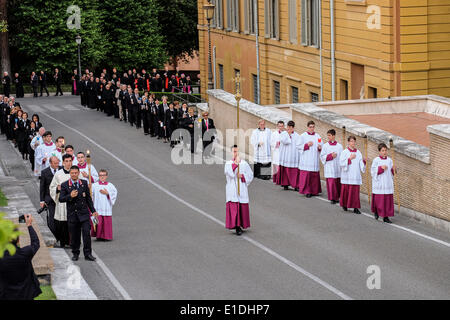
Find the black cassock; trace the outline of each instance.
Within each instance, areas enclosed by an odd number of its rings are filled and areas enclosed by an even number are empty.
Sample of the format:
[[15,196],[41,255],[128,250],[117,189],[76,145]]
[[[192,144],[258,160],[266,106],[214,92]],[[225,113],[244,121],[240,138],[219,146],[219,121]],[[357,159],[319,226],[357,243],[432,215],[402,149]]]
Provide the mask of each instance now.
[[149,116],[150,110],[149,112],[150,105],[147,99],[144,102],[143,100],[140,106],[141,106],[141,115],[143,123],[143,129],[145,134],[149,134]]
[[178,114],[177,110],[168,108],[165,113],[165,124],[167,133],[167,137],[169,138],[171,142],[172,147],[175,143],[176,139],[175,137],[172,141],[172,133],[177,129],[178,125]]
[[96,108],[96,103],[97,99],[96,92],[96,84],[93,82],[89,81],[87,86],[88,96],[87,94],[88,106],[89,108],[94,109]]
[[104,111],[108,116],[112,116],[113,114],[113,106],[114,94],[114,90],[110,88],[108,91],[106,88],[105,88],[102,93],[102,98]]
[[20,98],[24,97],[24,91],[23,84],[20,78],[21,77],[15,77],[14,82],[15,82],[16,94],[16,98]]
[[88,83],[89,81],[84,80],[79,82],[79,90],[81,102],[82,107],[83,106],[87,106],[88,104]]
[[96,100],[95,106],[96,106],[97,111],[103,111],[102,94],[104,88],[103,84],[99,82],[95,82]]
[[158,116],[158,109],[155,103],[156,102],[149,102],[149,110],[150,110],[149,114],[149,118],[150,134],[153,137],[157,135],[158,135],[159,131]]

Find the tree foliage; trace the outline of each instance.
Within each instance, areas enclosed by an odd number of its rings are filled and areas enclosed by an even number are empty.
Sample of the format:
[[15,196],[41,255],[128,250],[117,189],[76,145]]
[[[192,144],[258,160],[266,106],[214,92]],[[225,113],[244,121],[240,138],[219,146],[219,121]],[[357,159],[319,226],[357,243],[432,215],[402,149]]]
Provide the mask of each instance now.
[[15,246],[11,244],[11,240],[15,239],[19,236],[20,232],[19,231],[15,231],[16,227],[16,225],[11,221],[3,218],[4,214],[0,212],[0,258],[2,258],[6,249],[12,256],[16,251],[16,250]]
[[197,27],[198,19],[197,4],[197,0],[156,0],[160,9],[158,18],[165,41],[167,43],[166,50],[170,57],[176,57],[181,56],[185,53],[192,57],[194,52],[199,49],[199,43]]

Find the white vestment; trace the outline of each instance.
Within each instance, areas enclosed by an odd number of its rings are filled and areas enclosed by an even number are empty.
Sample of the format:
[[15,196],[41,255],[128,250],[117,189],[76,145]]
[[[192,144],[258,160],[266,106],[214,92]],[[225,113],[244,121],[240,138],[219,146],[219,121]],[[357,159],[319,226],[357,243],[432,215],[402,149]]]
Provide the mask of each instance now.
[[[117,190],[113,184],[109,182],[106,184],[101,184],[97,182],[92,185],[92,192],[94,208],[95,208],[99,215],[106,216],[112,216],[112,206],[114,205],[117,198]],[[102,190],[105,189],[109,192],[108,196],[101,193],[100,190]]]
[[256,129],[252,133],[250,141],[254,148],[254,162],[261,163],[267,163],[271,162],[271,130],[266,128],[264,130]]
[[[308,134],[308,132],[304,132],[304,133],[300,135],[300,139],[298,141],[297,147],[299,151],[300,155],[299,165],[299,169],[305,171],[317,172],[320,171],[320,152],[318,151],[318,147],[323,145],[322,139],[318,133],[314,133],[313,135]],[[313,145],[305,150],[305,145],[309,142],[313,142]]]
[[[45,144],[45,143],[40,145],[36,150],[35,153],[35,158],[37,162],[41,165],[41,171],[49,167],[49,159],[52,154],[56,149],[56,147],[54,143],[53,142],[49,145]],[[43,164],[43,159],[47,159],[46,160]],[[39,177],[41,172],[38,173]]]
[[[323,145],[322,150],[320,157],[321,161],[324,166],[324,178],[341,178],[341,169],[339,163],[340,156],[343,150],[342,145],[338,143],[334,145],[329,145],[331,144],[327,143]],[[336,158],[328,161],[326,160],[328,155],[334,152],[337,154]]]
[[[85,161],[85,163],[82,167],[81,165],[77,163],[78,168],[79,166],[80,171],[79,178],[82,179],[83,179],[89,182],[88,180],[89,172],[89,166]],[[98,173],[94,166],[94,165],[91,164],[91,178],[93,179],[93,183],[97,182],[99,180]],[[82,173],[83,172],[87,173],[87,177],[85,178]]]
[[272,164],[277,165],[281,164],[280,163],[280,153],[281,143],[280,139],[281,137],[281,133],[277,130],[275,130],[271,135],[272,158]]
[[60,221],[67,221],[67,216],[66,203],[60,203],[59,200],[60,192],[57,192],[57,186],[62,184],[70,179],[70,174],[64,172],[64,169],[60,169],[60,170],[56,172],[53,178],[49,188],[51,198],[53,199],[56,205],[55,208],[55,212],[54,219]]
[[300,135],[294,131],[290,136],[286,130],[280,134],[280,143],[281,141],[280,150],[280,165],[285,167],[292,168],[298,168],[299,164],[299,152],[297,148],[298,141],[300,140]]
[[[372,182],[372,194],[393,194],[394,192],[393,176],[391,170],[393,167],[393,163],[391,158],[387,157],[385,160],[380,157],[378,157],[373,160],[371,168]],[[378,175],[378,168],[383,165],[387,165],[387,169],[382,173]]]
[[[40,145],[44,144],[44,141],[42,137],[37,132],[37,134],[32,140],[30,143],[30,147],[35,151],[34,168],[34,175],[36,176],[40,176],[41,170],[41,163],[37,161],[36,154],[37,154],[37,150]],[[36,143],[38,143],[38,146],[36,146]]]
[[[343,150],[340,156],[339,161],[341,169],[341,184],[358,185],[362,185],[362,179],[361,172],[364,173],[367,166],[364,164],[362,155],[360,151],[352,152],[347,148]],[[352,153],[356,154],[356,158],[351,160],[351,164],[348,164],[348,159]]]
[[248,163],[244,160],[240,161],[239,169],[239,173],[244,176],[245,182],[239,181],[240,187],[240,193],[238,196],[238,186],[237,173],[238,169],[233,170],[233,161],[229,160],[225,165],[224,172],[226,176],[226,202],[230,202],[249,203],[248,188],[253,179],[253,173]]

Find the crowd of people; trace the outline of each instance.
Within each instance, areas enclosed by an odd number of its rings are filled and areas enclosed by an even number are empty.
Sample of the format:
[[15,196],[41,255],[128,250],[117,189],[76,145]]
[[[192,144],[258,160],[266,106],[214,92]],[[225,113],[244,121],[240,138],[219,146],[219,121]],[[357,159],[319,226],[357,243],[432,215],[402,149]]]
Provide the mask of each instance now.
[[58,136],[54,143],[52,132],[44,128],[39,119],[39,114],[34,114],[29,120],[28,115],[14,97],[8,97],[0,95],[0,122],[1,134],[5,135],[21,153],[24,160],[29,160],[34,174],[40,181],[40,212],[47,211],[47,223],[62,249],[69,245],[72,249],[73,260],[77,260],[80,253],[81,235],[83,236],[83,252],[86,260],[95,261],[95,257],[92,256],[91,237],[95,237],[100,241],[109,241],[113,239],[112,224],[112,208],[117,198],[117,190],[113,184],[108,181],[108,171],[104,169],[97,171],[94,165],[88,161],[90,155],[82,151],[75,152],[75,146],[67,144],[63,136]]
[[[80,81],[74,76],[73,83],[74,93],[80,95],[82,106],[104,112],[107,116],[116,118],[139,130],[143,129],[144,134],[161,140],[165,143],[169,143],[172,148],[183,139],[182,133],[174,137],[173,133],[178,129],[185,129],[190,135],[190,149],[194,154],[199,137],[194,133],[197,126],[201,129],[201,133],[204,150],[215,138],[211,133],[210,138],[205,138],[205,133],[215,129],[214,121],[208,117],[208,112],[203,112],[200,123],[193,107],[188,106],[186,102],[180,103],[176,101],[169,102],[168,96],[163,96],[159,100],[153,91],[161,90],[160,85],[164,84],[163,90],[171,92],[177,88],[175,85],[181,84],[181,90],[187,93],[191,91],[189,77],[185,77],[182,73],[178,76],[178,71],[173,75],[166,69],[163,78],[153,68],[153,73],[147,77],[145,69],[141,71],[143,76],[134,73],[135,69],[129,71],[119,78],[114,68],[111,78],[105,69],[99,77],[94,78],[93,73],[86,70]],[[175,81],[174,86],[170,84],[169,78]]]
[[[361,214],[360,189],[366,169],[367,160],[357,148],[356,137],[352,135],[348,137],[346,148],[336,141],[336,131],[332,129],[328,130],[326,144],[315,130],[315,124],[312,120],[307,123],[307,129],[302,135],[294,131],[295,125],[294,121],[289,121],[286,129],[283,121],[278,122],[277,129],[273,131],[265,127],[265,121],[261,119],[258,123],[258,128],[253,131],[250,141],[254,149],[254,174],[245,161],[238,158],[237,146],[232,147],[233,157],[225,166],[225,172],[227,182],[226,228],[235,229],[237,234],[241,234],[243,229],[250,227],[247,187],[254,177],[266,180],[272,178],[274,183],[288,191],[290,187],[309,198],[319,195],[322,191],[320,176],[320,163],[322,163],[327,190],[328,200],[333,204],[339,203],[345,212],[352,207],[354,214]],[[382,217],[384,222],[393,223],[389,218],[394,216],[394,186],[393,179],[397,170],[391,158],[388,157],[388,149],[386,144],[380,142],[378,146],[379,156],[373,160],[370,170],[371,180],[371,209],[376,220]]]

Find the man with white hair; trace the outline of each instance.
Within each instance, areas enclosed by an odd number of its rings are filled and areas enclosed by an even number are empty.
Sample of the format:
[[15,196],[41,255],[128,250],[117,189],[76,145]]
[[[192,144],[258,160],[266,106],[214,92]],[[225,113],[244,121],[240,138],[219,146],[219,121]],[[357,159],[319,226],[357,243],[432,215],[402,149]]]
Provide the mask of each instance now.
[[[30,146],[35,152],[36,153],[38,147],[44,143],[43,136],[46,131],[44,127],[41,127],[36,135],[32,140],[30,144]],[[36,176],[40,176],[41,170],[41,163],[39,163],[35,155],[34,162],[34,175]]]

